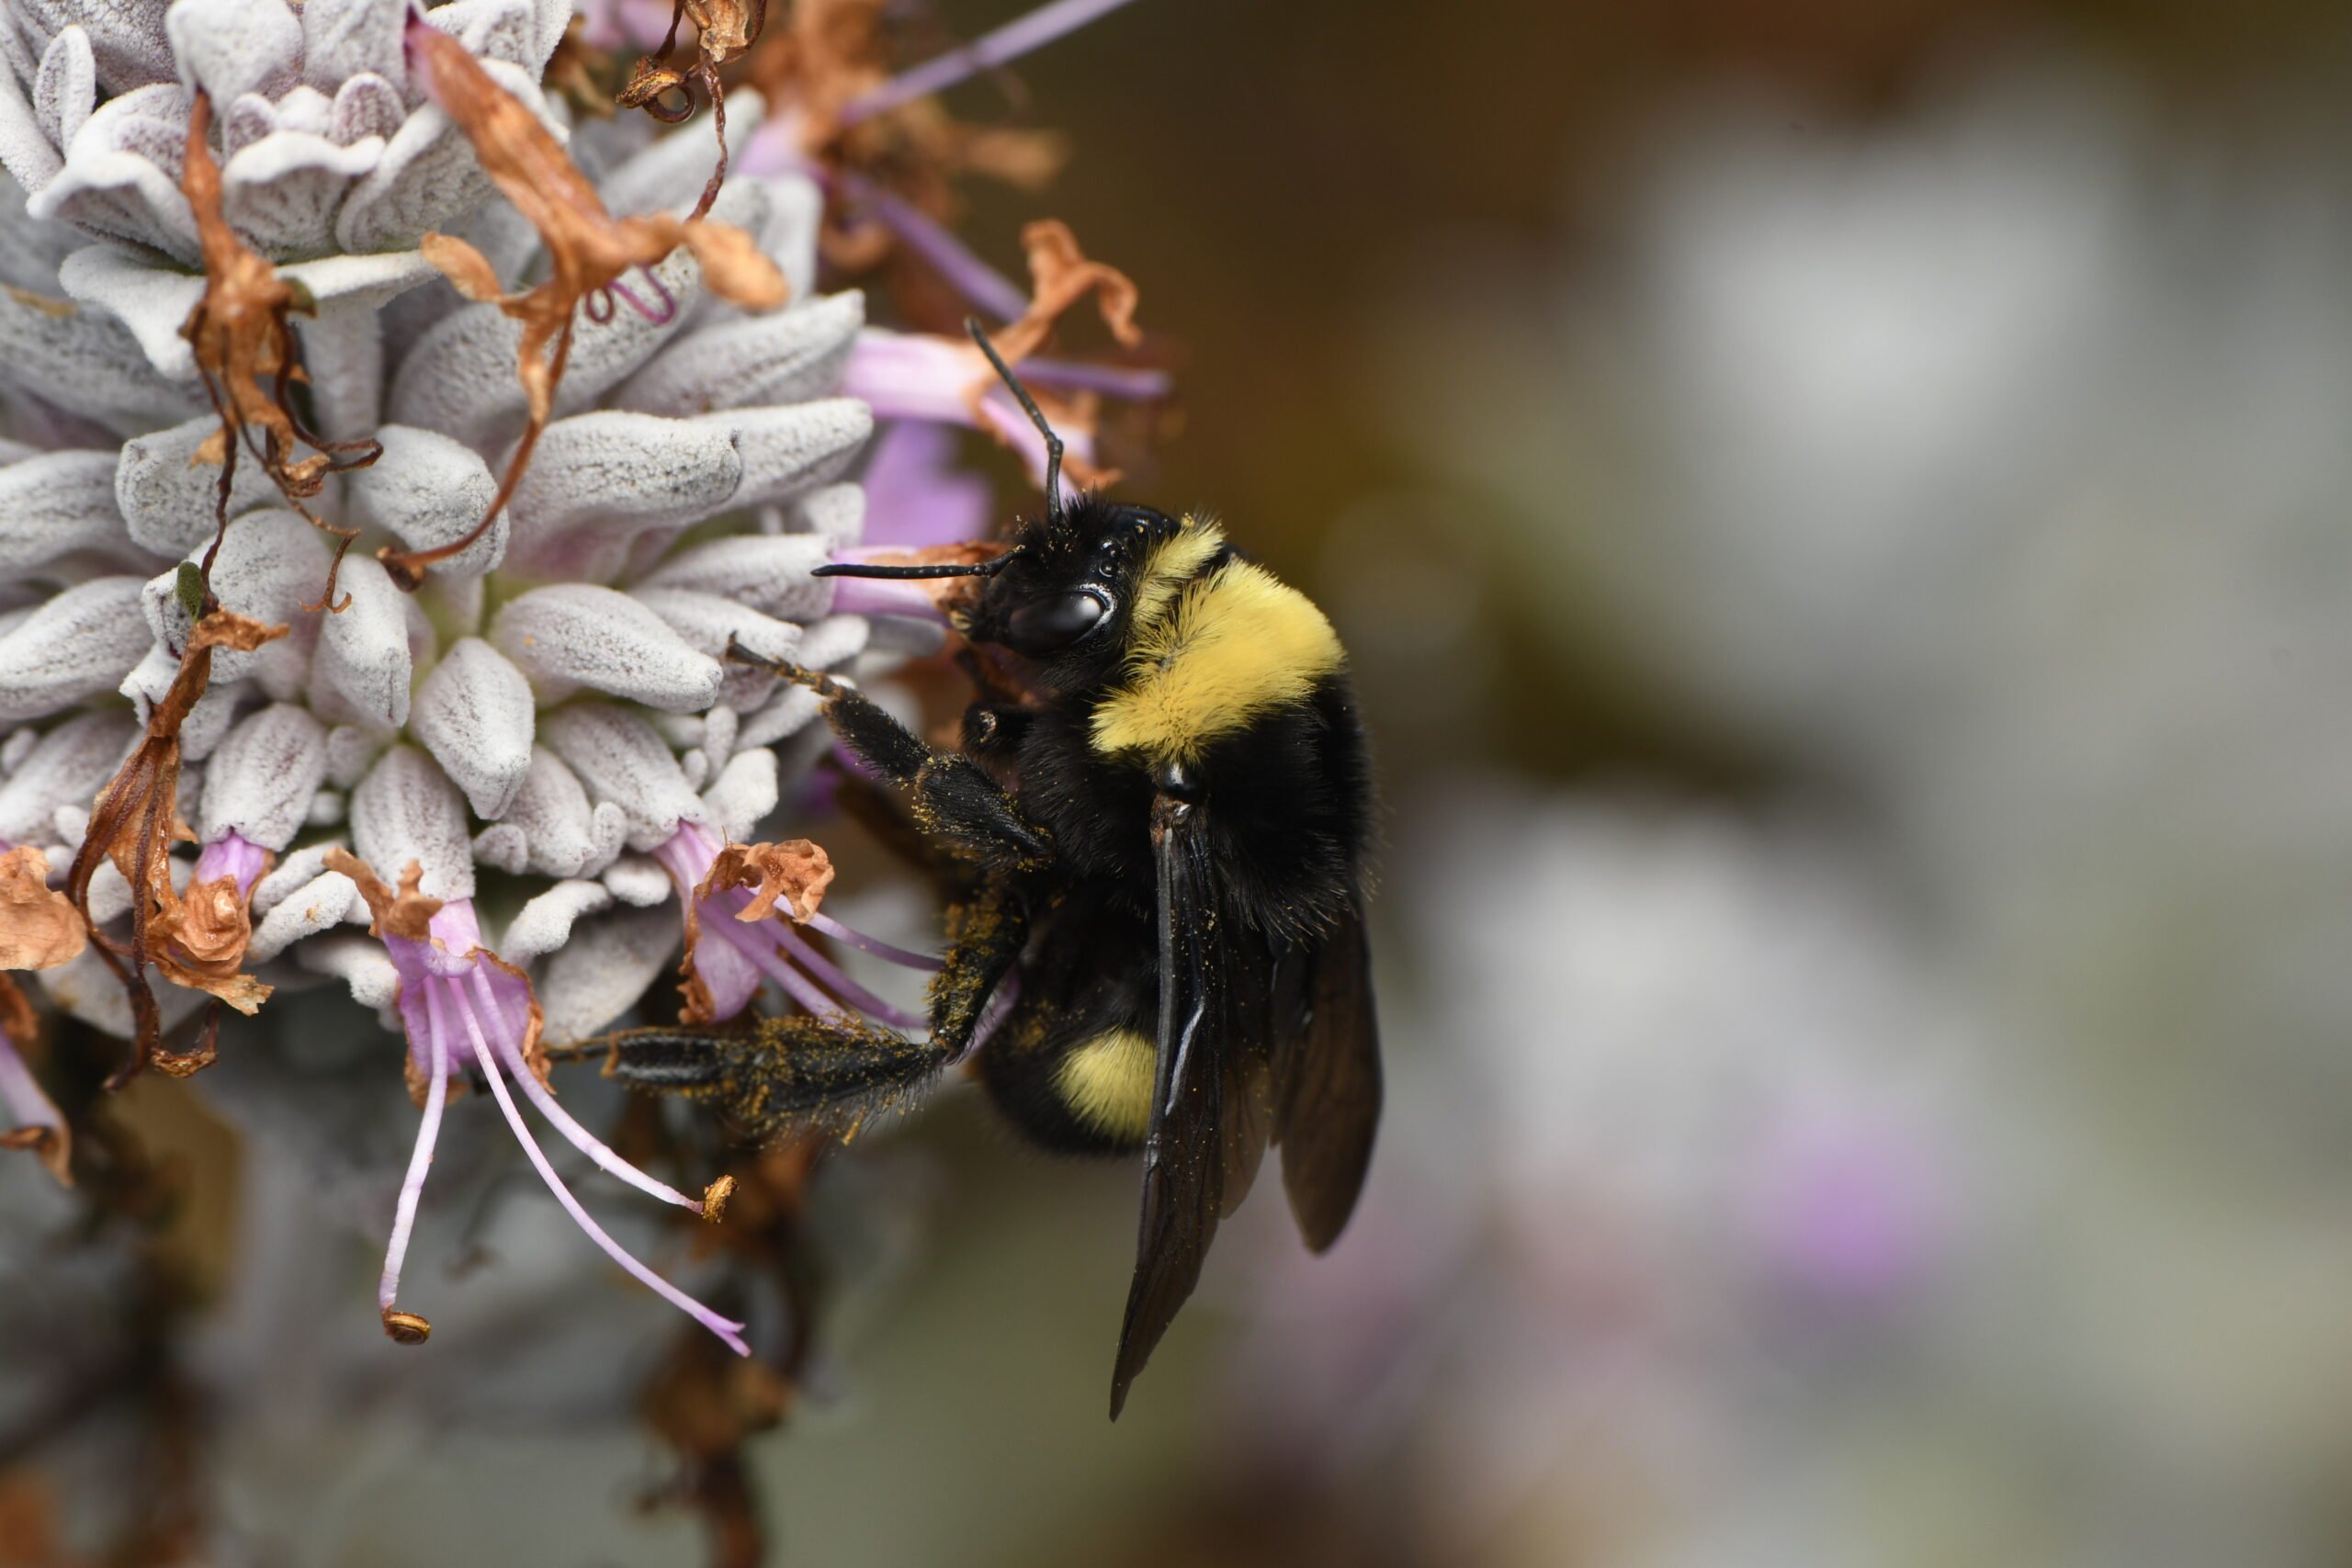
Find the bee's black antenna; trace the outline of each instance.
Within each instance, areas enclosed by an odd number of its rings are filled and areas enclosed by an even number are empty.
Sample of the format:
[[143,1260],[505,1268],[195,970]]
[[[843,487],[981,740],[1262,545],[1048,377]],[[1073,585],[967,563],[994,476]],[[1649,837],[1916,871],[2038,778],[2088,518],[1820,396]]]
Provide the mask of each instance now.
[[1059,480],[1064,447],[1062,440],[1051,427],[1035,400],[999,353],[981,322],[975,317],[967,317],[965,323],[967,330],[1043,437],[1047,450],[1046,490],[1049,514],[1058,517],[1062,512]]
[[966,577],[992,577],[1023,552],[1019,546],[984,561],[971,564],[953,563],[909,565],[881,565],[854,562],[835,562],[814,568],[810,575],[817,578],[840,577],[893,580],[913,580]]

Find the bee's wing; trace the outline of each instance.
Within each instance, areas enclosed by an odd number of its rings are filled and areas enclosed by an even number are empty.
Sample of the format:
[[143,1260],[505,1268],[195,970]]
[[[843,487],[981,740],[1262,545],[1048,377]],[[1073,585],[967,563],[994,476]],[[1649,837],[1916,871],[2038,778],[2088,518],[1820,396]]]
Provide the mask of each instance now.
[[1284,968],[1298,967],[1305,992],[1282,1021],[1288,1025],[1274,1049],[1274,1141],[1281,1149],[1284,1187],[1298,1226],[1308,1247],[1318,1253],[1332,1244],[1349,1219],[1364,1179],[1383,1099],[1377,1024],[1370,979],[1368,951],[1360,900],[1351,897],[1341,922],[1325,941],[1287,959]]
[[1161,795],[1155,802],[1151,822],[1158,879],[1158,957],[1159,1000],[1155,1093],[1145,1152],[1137,1255],[1114,1371],[1111,1413],[1115,1419],[1133,1380],[1194,1287],[1224,1205],[1229,1161],[1236,1188],[1245,1186],[1265,1140],[1265,1072],[1245,1070],[1250,1029],[1235,1027],[1250,998],[1235,991],[1237,976],[1247,991],[1259,989],[1230,963],[1217,924],[1209,853],[1204,840],[1204,813]]

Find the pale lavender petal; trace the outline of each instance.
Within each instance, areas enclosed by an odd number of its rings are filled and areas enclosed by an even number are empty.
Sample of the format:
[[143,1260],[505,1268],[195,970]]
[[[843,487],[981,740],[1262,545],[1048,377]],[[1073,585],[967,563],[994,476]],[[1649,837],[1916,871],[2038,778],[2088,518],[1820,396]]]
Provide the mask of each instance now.
[[[481,524],[497,492],[497,479],[479,454],[447,434],[399,424],[385,424],[372,433],[384,447],[377,461],[345,479],[353,522],[389,530],[412,550],[428,550],[452,543],[472,533]],[[509,522],[503,513],[480,538],[456,556],[435,562],[434,575],[475,576],[496,569],[506,552]]]
[[284,851],[306,823],[310,802],[325,778],[327,732],[325,727],[304,708],[281,702],[257,711],[232,728],[211,757],[205,779],[198,826],[200,836],[209,841],[231,831],[273,851]]
[[0,640],[0,722],[41,716],[112,689],[135,668],[153,640],[140,602],[143,582],[137,577],[111,575],[67,588],[47,601]]
[[535,590],[512,601],[498,614],[490,639],[527,675],[543,702],[560,702],[585,686],[660,708],[684,712],[706,707],[718,699],[722,672],[716,660],[695,650],[653,612],[622,593],[592,584],[568,583]]
[[[208,414],[167,429],[132,438],[122,445],[115,478],[115,500],[131,538],[145,550],[172,559],[209,544],[215,532],[219,467],[193,463],[198,446],[219,430],[219,420]],[[233,478],[229,514],[233,518],[277,502],[279,494],[259,463],[241,460]]]
[[413,668],[408,602],[377,559],[355,552],[343,561],[338,579],[338,594],[349,596],[349,604],[323,618],[311,670],[311,706],[327,719],[395,730],[407,721]]
[[503,957],[520,965],[557,951],[566,944],[577,919],[608,909],[615,901],[609,890],[594,880],[569,879],[558,882],[526,901],[509,925],[499,944]]
[[62,806],[88,807],[112,776],[129,749],[139,739],[140,728],[129,715],[116,711],[75,714],[41,736],[0,787],[0,843],[47,843],[56,810]]
[[786,621],[808,621],[830,609],[835,584],[810,574],[833,558],[828,542],[819,536],[738,535],[713,539],[678,551],[644,578],[641,586],[692,591],[702,594],[729,596],[762,615]]
[[868,547],[915,548],[986,537],[991,531],[992,498],[989,485],[978,475],[955,466],[956,437],[946,425],[918,421],[899,421],[888,425],[878,437],[864,477],[865,520],[862,541]]
[[536,716],[530,687],[523,673],[487,642],[468,637],[452,645],[417,689],[408,727],[466,794],[476,815],[489,821],[503,818],[519,794],[532,760]]
[[40,1088],[7,1037],[0,1034],[0,1104],[13,1125],[43,1127],[62,1134],[66,1125],[58,1109]]
[[682,822],[700,819],[701,801],[687,784],[668,746],[646,720],[628,711],[605,704],[574,704],[544,716],[541,737],[598,799],[617,805],[628,818],[630,845],[649,850],[670,837]]
[[469,899],[474,892],[473,864],[463,801],[457,788],[424,752],[402,744],[390,749],[354,792],[349,807],[355,850],[387,884],[397,885],[408,864],[418,863],[424,870],[421,890],[429,897],[448,900]]
[[682,335],[620,389],[618,406],[646,413],[679,417],[745,406],[797,403],[832,393],[838,388],[850,349],[865,320],[864,295],[850,290],[751,321],[730,321]]
[[548,429],[510,506],[514,530],[508,568],[526,577],[608,581],[619,575],[628,561],[629,543],[642,533],[695,523],[725,506],[741,485],[745,467],[729,427],[611,410],[557,421]]
[[311,878],[276,902],[254,928],[246,955],[249,964],[268,963],[297,942],[330,930],[344,919],[358,898],[356,885],[342,873],[325,872]]

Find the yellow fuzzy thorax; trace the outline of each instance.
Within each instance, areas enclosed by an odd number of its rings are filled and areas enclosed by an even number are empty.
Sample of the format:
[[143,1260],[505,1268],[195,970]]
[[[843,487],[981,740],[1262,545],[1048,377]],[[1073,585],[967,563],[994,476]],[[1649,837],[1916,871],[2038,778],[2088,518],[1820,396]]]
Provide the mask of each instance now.
[[1140,1139],[1148,1133],[1156,1078],[1156,1049],[1152,1042],[1136,1030],[1111,1030],[1069,1052],[1057,1071],[1057,1086],[1065,1103],[1080,1122],[1111,1138]]
[[1343,650],[1327,618],[1311,601],[1254,564],[1232,560],[1204,576],[1193,576],[1224,543],[1216,525],[1188,521],[1185,530],[1162,544],[1148,561],[1136,600],[1125,679],[1094,710],[1090,735],[1098,752],[1140,752],[1159,761],[1194,762],[1211,740],[1246,726],[1269,710],[1301,700],[1344,661]]

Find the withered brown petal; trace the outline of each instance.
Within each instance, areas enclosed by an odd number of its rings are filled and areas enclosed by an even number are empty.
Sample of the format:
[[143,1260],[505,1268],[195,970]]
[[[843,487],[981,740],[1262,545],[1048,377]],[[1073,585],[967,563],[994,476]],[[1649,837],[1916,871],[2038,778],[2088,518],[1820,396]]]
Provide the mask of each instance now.
[[25,844],[0,854],[0,969],[45,970],[78,957],[87,944],[85,926],[66,894],[47,887],[48,863],[41,849]]

